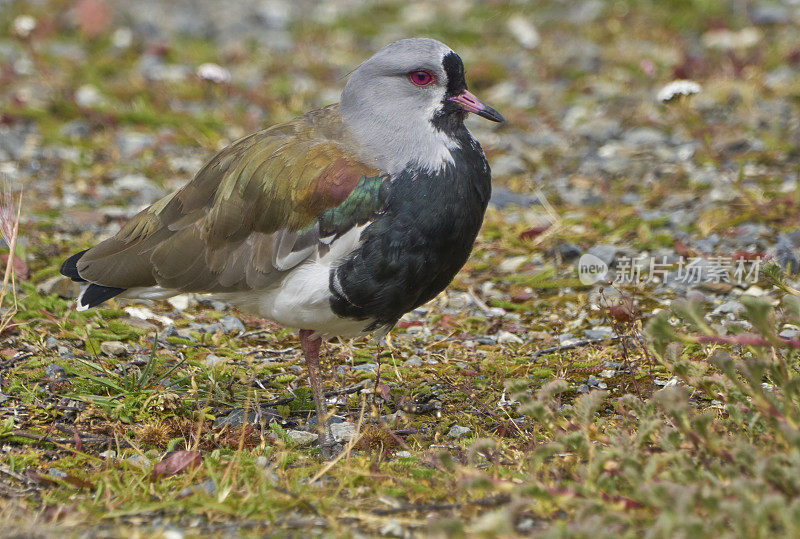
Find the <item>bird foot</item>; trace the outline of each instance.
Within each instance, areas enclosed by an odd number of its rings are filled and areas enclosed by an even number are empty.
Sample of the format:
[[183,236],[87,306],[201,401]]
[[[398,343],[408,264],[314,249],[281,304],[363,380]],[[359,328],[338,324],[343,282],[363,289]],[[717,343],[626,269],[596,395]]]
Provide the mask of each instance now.
[[320,443],[320,447],[321,455],[324,460],[329,460],[333,458],[343,451],[343,445],[339,443],[332,439]]
[[320,435],[318,439],[318,443],[323,459],[330,460],[341,452],[343,448],[342,444],[338,443],[335,439],[333,435],[328,422],[326,420],[325,425],[325,433],[317,431]]

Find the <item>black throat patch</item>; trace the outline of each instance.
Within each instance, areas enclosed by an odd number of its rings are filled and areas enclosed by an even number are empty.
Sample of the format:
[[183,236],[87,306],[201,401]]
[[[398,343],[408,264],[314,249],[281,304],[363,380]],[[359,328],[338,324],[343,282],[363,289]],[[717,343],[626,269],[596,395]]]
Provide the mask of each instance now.
[[456,135],[463,127],[463,123],[467,113],[459,106],[449,99],[463,93],[467,88],[463,63],[460,57],[455,52],[448,52],[441,61],[448,80],[446,92],[441,107],[431,120],[435,128],[446,133],[452,137]]
[[446,98],[457,96],[467,90],[464,67],[461,59],[456,53],[451,51],[443,57],[442,64],[443,68],[447,76],[448,81]]

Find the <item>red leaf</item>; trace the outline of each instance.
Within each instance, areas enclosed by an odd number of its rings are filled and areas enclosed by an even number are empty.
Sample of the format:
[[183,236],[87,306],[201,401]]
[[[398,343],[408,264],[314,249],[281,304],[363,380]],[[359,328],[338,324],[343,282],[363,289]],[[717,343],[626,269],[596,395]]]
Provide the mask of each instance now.
[[520,233],[518,237],[521,240],[527,240],[535,238],[547,230],[551,226],[549,224],[532,227]]
[[199,467],[202,463],[202,457],[200,451],[189,451],[183,450],[174,452],[166,458],[155,465],[150,475],[150,480],[154,481],[162,476],[169,476],[181,473],[189,469]]
[[60,320],[52,314],[47,311],[46,309],[40,307],[39,312],[51,321],[54,322],[59,322]]
[[384,401],[389,402],[391,397],[391,392],[389,387],[387,383],[383,381],[378,384],[378,389],[380,394]]
[[422,326],[423,322],[421,321],[416,320],[412,321],[401,321],[396,324],[396,326],[400,329],[406,329],[413,326]]
[[[12,265],[13,271],[15,275],[18,280],[24,280],[28,278],[29,274],[29,269],[26,263],[21,259],[15,255],[13,259]],[[0,263],[3,269],[4,270],[8,261],[8,253],[0,254]]]
[[77,488],[81,489],[82,488],[93,489],[94,485],[90,482],[84,479],[69,474],[62,478],[62,480]]
[[747,261],[761,259],[765,258],[766,254],[762,252],[758,252],[752,253],[744,251],[738,250],[733,253],[732,257],[731,257],[733,261]]
[[73,436],[75,443],[75,448],[76,452],[80,452],[82,448],[82,441],[79,435],[77,428],[73,425]]
[[622,299],[619,303],[608,307],[607,311],[610,317],[620,322],[629,322],[635,319],[639,315],[640,311],[638,307],[629,299]]
[[447,314],[443,314],[437,323],[437,327],[443,330],[449,330],[452,326],[452,322],[453,320],[451,316]]
[[109,28],[112,16],[109,6],[102,0],[79,0],[75,7],[76,21],[81,30],[87,37],[92,38],[100,34]]
[[536,297],[536,292],[522,292],[512,297],[511,300],[514,303],[522,303]]
[[690,252],[688,248],[684,243],[679,240],[674,240],[674,249],[677,255],[681,257],[686,257],[690,255]]

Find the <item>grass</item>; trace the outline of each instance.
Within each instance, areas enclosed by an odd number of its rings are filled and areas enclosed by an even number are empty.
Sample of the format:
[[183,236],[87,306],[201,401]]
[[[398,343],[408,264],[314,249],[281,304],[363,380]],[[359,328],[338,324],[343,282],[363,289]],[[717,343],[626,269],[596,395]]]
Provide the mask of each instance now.
[[[674,292],[649,286],[589,288],[578,281],[573,261],[562,259],[558,247],[569,242],[584,251],[599,242],[647,253],[666,248],[694,256],[692,239],[715,233],[725,240],[743,223],[763,223],[771,236],[797,229],[796,129],[798,81],[767,87],[764,81],[779,67],[796,68],[796,26],[761,27],[764,38],[750,50],[716,51],[701,47],[703,33],[716,27],[739,29],[751,23],[721,3],[696,0],[665,2],[630,0],[599,5],[593,18],[562,3],[423,5],[389,2],[295,22],[288,30],[296,44],[283,55],[248,44],[228,47],[192,36],[172,36],[157,45],[138,37],[123,51],[112,46],[112,27],[91,41],[69,22],[63,1],[3,6],[6,21],[27,12],[38,20],[38,32],[24,40],[2,25],[0,39],[14,54],[0,57],[0,100],[4,134],[31,129],[25,144],[44,151],[34,159],[22,152],[16,176],[25,186],[25,202],[7,195],[1,217],[7,248],[30,267],[30,277],[17,280],[7,263],[0,298],[4,321],[0,326],[0,519],[9,535],[158,535],[178,528],[188,535],[283,535],[598,536],[795,536],[799,525],[798,344],[776,332],[800,327],[796,283],[778,266],[767,266],[756,284],[769,294],[762,300],[743,298],[743,320],[709,314],[713,307],[736,296],[705,290],[706,302],[681,301]],[[107,206],[135,211],[137,203],[114,191],[114,179],[139,172],[169,190],[193,174],[179,159],[203,160],[232,139],[324,103],[352,66],[389,38],[422,33],[445,39],[463,55],[472,89],[501,110],[510,121],[496,132],[473,124],[494,167],[510,155],[520,159],[522,172],[495,173],[495,185],[538,195],[530,208],[490,208],[470,260],[446,293],[400,322],[381,352],[371,340],[331,341],[323,355],[327,391],[339,391],[338,410],[357,431],[339,460],[323,463],[316,448],[294,438],[313,410],[297,338],[291,331],[243,313],[192,302],[182,311],[163,301],[145,305],[153,317],[134,317],[122,300],[81,314],[74,310],[74,289],[47,285],[65,255],[91,245],[121,221]],[[688,167],[672,155],[639,147],[624,168],[603,169],[619,138],[590,143],[579,131],[594,118],[618,120],[620,133],[647,127],[693,148]],[[217,87],[191,76],[179,82],[147,81],[137,67],[145,52],[192,70],[202,62],[218,62],[234,73],[231,84]],[[667,80],[686,77],[703,85],[700,96],[670,107],[653,102],[655,91]],[[512,14],[530,18],[542,41],[533,51],[522,51],[504,26]],[[126,158],[115,140],[131,130],[154,136],[154,143]],[[560,347],[561,341],[599,326],[611,327],[615,338]],[[74,92],[89,83],[103,96],[103,103],[81,109]],[[214,324],[232,313],[244,323],[246,331],[227,333]],[[33,75],[18,74],[12,62],[23,55],[35,66]],[[576,185],[592,196],[584,206],[569,196]],[[381,353],[381,386],[367,368]],[[86,127],[85,137],[62,131],[73,120]],[[80,59],[64,57],[60,42],[80,48]],[[698,212],[674,225],[672,212],[688,208]],[[256,422],[221,421],[245,410]],[[501,266],[513,256],[525,259],[513,273]],[[737,146],[737,136],[760,143]]]

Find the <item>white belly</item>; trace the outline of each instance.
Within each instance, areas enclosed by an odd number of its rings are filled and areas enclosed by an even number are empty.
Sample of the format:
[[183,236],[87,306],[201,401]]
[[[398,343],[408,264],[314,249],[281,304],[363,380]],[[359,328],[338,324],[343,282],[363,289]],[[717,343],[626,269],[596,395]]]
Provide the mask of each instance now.
[[[244,311],[272,320],[286,327],[312,330],[321,336],[332,336],[353,337],[361,335],[373,320],[356,320],[338,317],[331,309],[329,281],[331,268],[358,246],[361,232],[366,225],[353,229],[329,244],[324,255],[315,252],[304,261],[285,273],[281,280],[263,289],[211,294],[215,298],[232,303]],[[151,299],[165,299],[181,292],[156,286],[151,288],[130,289],[124,293],[124,297]]]
[[354,337],[362,334],[371,321],[357,320],[339,317],[331,310],[330,299],[329,278],[331,266],[323,259],[304,262],[292,270],[276,285],[267,289],[220,294],[214,294],[222,300],[231,302],[244,310],[274,321],[284,326],[300,329],[310,329],[322,336],[331,336]]

